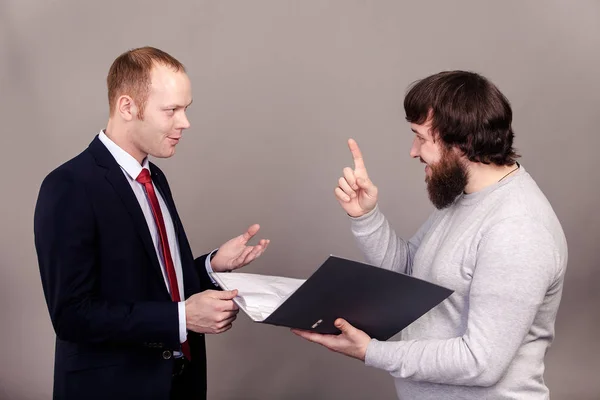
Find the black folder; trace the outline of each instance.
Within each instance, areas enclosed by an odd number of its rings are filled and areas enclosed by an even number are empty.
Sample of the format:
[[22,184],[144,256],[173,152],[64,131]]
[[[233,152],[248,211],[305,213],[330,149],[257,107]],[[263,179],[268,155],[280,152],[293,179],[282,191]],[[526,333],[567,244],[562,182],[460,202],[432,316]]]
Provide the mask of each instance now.
[[387,340],[418,319],[453,293],[450,289],[405,274],[387,270],[363,263],[338,257],[332,255],[292,294],[261,323],[294,328],[326,334],[340,334],[333,322],[338,318],[344,318],[355,327],[365,332],[371,337],[381,341]]

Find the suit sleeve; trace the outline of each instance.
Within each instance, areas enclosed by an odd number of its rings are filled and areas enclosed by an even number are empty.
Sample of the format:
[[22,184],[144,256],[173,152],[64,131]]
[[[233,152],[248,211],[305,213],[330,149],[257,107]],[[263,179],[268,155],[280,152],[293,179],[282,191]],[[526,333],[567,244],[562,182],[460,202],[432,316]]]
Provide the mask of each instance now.
[[219,286],[214,283],[209,276],[206,267],[206,260],[210,253],[209,253],[202,256],[198,257],[194,260],[195,268],[199,277],[202,289],[204,290],[208,289],[217,290],[223,290]]
[[135,343],[160,342],[175,348],[179,343],[178,312],[177,304],[170,302],[113,302],[99,297],[97,236],[96,223],[91,201],[82,182],[76,180],[70,172],[60,169],[51,173],[42,184],[37,201],[34,218],[35,243],[44,293],[54,329],[59,339],[76,342],[99,343]]

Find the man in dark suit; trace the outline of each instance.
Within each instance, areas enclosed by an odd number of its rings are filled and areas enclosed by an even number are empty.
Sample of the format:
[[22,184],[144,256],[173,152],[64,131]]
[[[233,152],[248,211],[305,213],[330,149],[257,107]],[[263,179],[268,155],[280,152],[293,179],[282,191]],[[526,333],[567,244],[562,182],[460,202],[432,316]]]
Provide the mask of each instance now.
[[230,271],[244,266],[261,255],[268,245],[269,240],[261,240],[254,246],[246,245],[259,229],[258,225],[251,226],[246,233],[230,240],[211,253],[194,259],[165,176],[162,171],[148,160],[149,155],[160,158],[172,157],[184,130],[190,127],[185,111],[192,101],[191,85],[183,64],[161,50],[147,47],[125,52],[114,61],[107,78],[110,113],[108,124],[82,153],[51,172],[42,183],[34,215],[35,242],[44,292],[56,336],[54,399],[200,399],[206,397],[206,362],[204,334],[218,334],[229,330],[239,310],[233,301],[237,291],[220,291],[208,273]]

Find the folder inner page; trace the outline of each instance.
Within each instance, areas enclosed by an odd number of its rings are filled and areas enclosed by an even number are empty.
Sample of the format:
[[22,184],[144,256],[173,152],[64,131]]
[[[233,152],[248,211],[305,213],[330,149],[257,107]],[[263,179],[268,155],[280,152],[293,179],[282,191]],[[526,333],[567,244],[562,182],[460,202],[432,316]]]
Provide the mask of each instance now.
[[213,279],[218,282],[219,286],[225,290],[229,290],[238,289],[238,295],[234,300],[239,307],[253,320],[259,322],[264,320],[276,309],[296,290],[306,281],[304,279],[300,279],[266,275],[232,272],[234,273],[211,273]]

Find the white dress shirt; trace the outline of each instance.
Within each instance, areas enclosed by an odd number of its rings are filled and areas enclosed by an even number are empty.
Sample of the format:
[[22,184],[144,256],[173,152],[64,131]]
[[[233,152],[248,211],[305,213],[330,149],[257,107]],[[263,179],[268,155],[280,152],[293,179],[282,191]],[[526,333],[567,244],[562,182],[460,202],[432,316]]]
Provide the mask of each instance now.
[[[162,253],[159,231],[154,219],[150,203],[145,190],[144,185],[136,181],[136,179],[144,167],[149,170],[149,162],[147,156],[143,161],[141,166],[136,159],[113,142],[102,130],[99,134],[99,139],[105,146],[120,166],[136,197],[146,220],[158,258],[167,289],[170,292],[169,282]],[[179,246],[172,219],[167,206],[160,192],[153,183],[155,190],[163,216],[166,231],[180,295],[182,300],[178,304],[179,328],[179,333],[181,344],[187,339],[187,331],[186,326],[184,288],[180,251]],[[209,274],[213,272],[210,263],[210,254],[206,259],[206,269]]]

